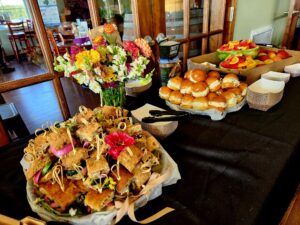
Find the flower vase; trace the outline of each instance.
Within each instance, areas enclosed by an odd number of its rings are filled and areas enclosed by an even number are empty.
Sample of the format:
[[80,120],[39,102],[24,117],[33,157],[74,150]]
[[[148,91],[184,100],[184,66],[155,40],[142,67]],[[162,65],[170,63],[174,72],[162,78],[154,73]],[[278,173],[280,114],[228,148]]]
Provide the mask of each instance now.
[[124,83],[121,83],[117,84],[106,84],[102,85],[102,90],[100,94],[100,101],[101,101],[100,105],[105,105],[119,107],[124,107],[126,99],[126,93]]

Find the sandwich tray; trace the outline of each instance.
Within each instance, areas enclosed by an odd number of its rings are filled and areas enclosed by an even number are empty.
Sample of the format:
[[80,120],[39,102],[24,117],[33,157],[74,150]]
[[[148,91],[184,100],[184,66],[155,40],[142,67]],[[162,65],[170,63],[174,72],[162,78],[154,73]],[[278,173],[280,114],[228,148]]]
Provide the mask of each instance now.
[[[48,211],[44,208],[36,204],[37,198],[33,190],[34,186],[32,182],[28,181],[26,185],[27,198],[32,211],[37,213],[44,221],[51,221],[66,222],[75,225],[85,225],[87,224],[92,225],[96,225],[100,224],[105,225],[111,225],[115,217],[118,216],[118,210],[122,210],[121,208],[112,210],[95,212],[91,214],[80,216],[60,216],[52,213]],[[162,169],[161,176],[165,176],[166,178],[162,183],[155,186],[149,190],[149,192],[144,195],[141,195],[138,199],[133,202],[135,209],[142,207],[149,201],[154,199],[158,197],[162,194],[162,187],[174,184],[181,178],[178,168],[176,163],[161,145],[159,149],[162,154]],[[26,163],[24,159],[22,159],[21,164],[23,168],[26,167]]]
[[229,113],[230,113],[238,111],[246,104],[246,99],[244,96],[243,100],[234,107],[228,108],[226,108],[224,112],[221,112],[215,109],[203,110],[203,111],[191,109],[183,108],[178,105],[173,104],[168,101],[166,101],[167,106],[176,111],[183,111],[188,112],[194,115],[199,115],[208,116],[214,121],[218,121],[224,119],[228,112]]

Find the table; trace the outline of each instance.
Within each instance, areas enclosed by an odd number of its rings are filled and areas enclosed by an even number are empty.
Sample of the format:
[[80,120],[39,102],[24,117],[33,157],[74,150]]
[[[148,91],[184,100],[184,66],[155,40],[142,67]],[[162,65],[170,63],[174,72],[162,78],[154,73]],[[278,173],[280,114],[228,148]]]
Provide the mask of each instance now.
[[[278,225],[296,189],[299,180],[300,154],[300,93],[300,78],[294,78],[287,84],[282,101],[277,105],[267,112],[256,111],[245,106],[238,112],[228,114],[223,121],[212,121],[207,117],[194,117],[180,122],[177,130],[171,136],[160,142],[178,164],[182,178],[177,184],[163,188],[163,194],[158,198],[151,201],[145,206],[137,211],[136,215],[138,219],[143,219],[167,206],[175,208],[175,211],[152,223],[156,225],[170,224],[211,225]],[[19,164],[27,138],[4,149],[0,149],[0,169],[1,173],[0,186],[0,213],[19,219],[29,215],[37,217],[30,209],[26,199],[25,186],[25,179]],[[148,99],[150,103],[165,106],[161,100],[156,99],[151,91],[127,106],[134,108],[144,103],[143,99]],[[118,224],[131,224],[130,220],[126,217]],[[58,224],[52,222],[48,224]]]

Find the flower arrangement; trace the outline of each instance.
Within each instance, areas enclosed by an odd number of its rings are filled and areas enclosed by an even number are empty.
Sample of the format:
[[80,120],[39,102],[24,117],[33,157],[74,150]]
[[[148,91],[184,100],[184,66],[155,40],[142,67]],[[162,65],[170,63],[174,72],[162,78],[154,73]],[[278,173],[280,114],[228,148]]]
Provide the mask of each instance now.
[[[133,41],[120,42],[119,34],[115,25],[113,24],[106,24],[100,28],[94,34],[90,33],[90,37],[93,47],[91,50],[82,50],[80,47],[72,46],[70,53],[67,53],[62,56],[58,56],[54,62],[54,69],[59,72],[64,72],[65,77],[72,77],[81,85],[85,85],[86,86],[95,93],[100,93],[101,99],[103,99],[105,105],[122,106],[125,97],[124,82],[136,79],[146,82],[150,79],[155,69],[150,70],[150,72],[148,67],[152,53],[151,48],[145,40],[140,38]],[[104,93],[106,91],[109,93]]]

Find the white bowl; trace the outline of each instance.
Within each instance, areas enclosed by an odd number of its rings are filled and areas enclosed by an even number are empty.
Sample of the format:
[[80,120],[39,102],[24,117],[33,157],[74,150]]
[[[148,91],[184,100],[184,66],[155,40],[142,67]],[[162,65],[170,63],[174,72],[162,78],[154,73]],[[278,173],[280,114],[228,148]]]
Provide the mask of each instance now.
[[135,97],[142,93],[143,92],[147,90],[151,87],[152,83],[152,78],[145,83],[144,83],[137,79],[138,80],[130,80],[125,83],[125,85],[126,95]]
[[288,73],[284,73],[272,71],[269,71],[269,72],[262,74],[261,77],[265,79],[276,81],[284,81],[286,83],[288,82],[290,78],[290,74]]
[[164,110],[160,108],[149,104],[145,104],[145,105],[135,110],[131,111],[131,114],[134,121],[140,123],[144,129],[150,132],[151,134],[160,139],[163,139],[172,134],[176,129],[178,125],[178,121],[157,122],[153,123],[144,123],[142,122],[142,118],[152,116],[149,114],[149,110]]

